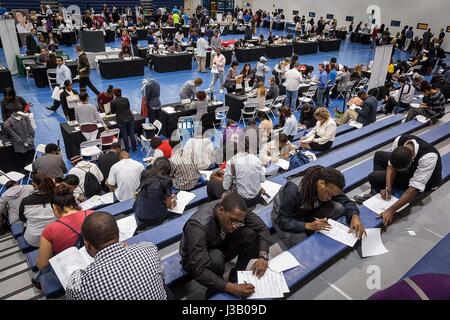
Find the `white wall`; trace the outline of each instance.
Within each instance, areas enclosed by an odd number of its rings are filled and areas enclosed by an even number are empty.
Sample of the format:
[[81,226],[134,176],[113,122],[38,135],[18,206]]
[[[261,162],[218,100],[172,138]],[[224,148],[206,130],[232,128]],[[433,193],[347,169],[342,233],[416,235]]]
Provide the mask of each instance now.
[[[427,0],[423,1],[401,0],[253,0],[253,9],[273,10],[279,8],[284,10],[285,15],[288,20],[293,20],[292,10],[297,10],[308,18],[308,12],[316,12],[316,19],[322,16],[326,19],[326,14],[333,14],[338,22],[338,26],[348,25],[350,23],[345,21],[346,16],[355,16],[355,24],[361,21],[367,21],[366,9],[372,5],[378,5],[381,10],[381,22],[386,24],[394,34],[402,29],[404,25],[414,26],[414,34],[421,35],[423,31],[415,29],[418,23],[428,23],[433,32],[437,35],[442,27],[445,30],[450,23],[449,13],[450,13],[450,0]],[[445,51],[450,52],[450,33],[446,33],[443,47]],[[401,21],[401,28],[390,27],[391,20],[397,20]]]

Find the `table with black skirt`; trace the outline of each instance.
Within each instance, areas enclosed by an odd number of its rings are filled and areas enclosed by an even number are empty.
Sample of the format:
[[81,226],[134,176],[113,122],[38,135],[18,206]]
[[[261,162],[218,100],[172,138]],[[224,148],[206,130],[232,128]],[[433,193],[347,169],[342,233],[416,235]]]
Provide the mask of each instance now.
[[232,33],[235,34],[245,34],[246,25],[239,25],[233,24]]
[[[160,134],[170,139],[174,131],[177,130],[178,119],[181,117],[190,116],[194,116],[197,112],[197,110],[188,106],[181,106],[179,102],[166,105],[162,106],[160,110],[156,110],[156,117],[162,124],[162,128]],[[223,107],[223,101],[216,101],[212,102],[208,105],[208,112],[202,116],[202,126],[203,132],[208,129],[212,129],[215,118],[215,110],[219,107]]]
[[293,49],[293,45],[291,44],[276,45],[272,44],[273,45],[267,45],[266,48],[266,54],[267,58],[275,59],[279,58],[290,57],[292,56]]
[[372,40],[371,39],[371,34],[365,33],[361,33],[359,37],[359,42],[362,44],[370,44]]
[[262,28],[270,28],[270,22],[266,20],[263,20]]
[[236,59],[240,62],[244,62],[257,61],[259,60],[261,56],[265,56],[266,52],[266,47],[262,46],[254,46],[256,47],[246,48],[237,48],[235,49]]
[[154,70],[160,73],[176,71],[187,70],[192,70],[192,59],[193,53],[183,52],[178,54],[174,53],[169,53],[166,55],[160,55],[152,54],[152,61],[154,65]]
[[3,68],[5,69],[0,69],[0,92],[4,92],[4,90],[7,86],[8,87],[14,88],[13,80],[12,79],[10,70],[7,68]]
[[146,47],[144,48],[138,48],[138,56],[141,58],[145,59],[148,51],[148,48]]
[[279,30],[280,31],[285,29],[285,22],[276,22],[274,23],[275,25],[275,30]]
[[293,46],[294,48],[294,53],[298,55],[316,54],[318,50],[319,45],[319,41],[307,41],[303,42],[295,42]]
[[105,42],[110,43],[110,42],[114,42],[115,40],[115,32],[116,34],[115,30],[108,29],[110,30],[105,30],[106,33],[105,38]]
[[336,30],[335,33],[335,35],[337,39],[346,40],[347,32],[347,31]]
[[[233,51],[232,49],[224,49],[220,52],[225,56],[226,60],[226,65],[231,64],[232,57]],[[206,68],[209,68],[210,66],[211,55],[211,51],[207,51],[206,60],[206,65],[205,63]]]
[[142,76],[144,75],[145,59],[138,57],[133,57],[132,59],[128,60],[120,58],[104,59],[99,60],[98,62],[100,74],[103,78],[108,79],[127,77]]
[[338,51],[340,50],[341,40],[339,39],[334,39],[332,40],[319,40],[319,51],[324,52],[334,51]]
[[[60,128],[64,143],[66,155],[68,159],[80,154],[80,144],[86,140],[81,131],[75,129],[79,128],[79,124],[70,124],[67,122],[63,122],[65,123],[60,123]],[[133,111],[135,122],[135,132],[137,136],[140,136],[143,132],[142,124],[145,122],[145,118],[138,114]],[[116,117],[114,115],[103,118],[103,120],[110,130],[119,126],[115,123]],[[99,127],[99,134],[105,130],[104,127]]]
[[229,110],[227,114],[227,118],[235,121],[238,122],[240,118],[241,114],[241,110],[242,110],[244,106],[244,102],[251,96],[247,95],[249,94],[237,95],[234,93],[229,93],[225,94],[225,105],[229,107]]
[[66,46],[70,46],[77,43],[76,35],[75,31],[70,31],[72,32],[61,32],[61,38],[60,43],[66,45]]
[[48,68],[44,65],[40,64],[32,64],[34,65],[30,65],[31,71],[32,72],[35,83],[35,84],[38,88],[42,88],[48,86],[47,69]]

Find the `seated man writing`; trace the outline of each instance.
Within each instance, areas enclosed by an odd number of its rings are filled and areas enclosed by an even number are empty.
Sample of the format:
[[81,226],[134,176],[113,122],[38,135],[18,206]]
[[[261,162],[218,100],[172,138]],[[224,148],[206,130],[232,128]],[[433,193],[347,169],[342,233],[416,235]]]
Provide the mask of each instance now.
[[441,158],[439,153],[434,146],[419,138],[413,135],[403,135],[396,138],[393,144],[392,152],[377,151],[374,156],[373,163],[374,171],[368,177],[371,188],[371,192],[363,196],[357,196],[353,199],[360,204],[379,192],[384,200],[389,200],[393,189],[396,188],[404,191],[400,199],[384,212],[381,215],[385,226],[391,223],[396,212],[404,206],[412,201],[421,192],[428,191],[439,186],[442,180],[442,169]]
[[[236,193],[230,193],[221,200],[210,202],[199,209],[185,224],[180,245],[181,264],[187,272],[194,276],[197,281],[208,288],[206,296],[210,296],[215,292],[226,292],[241,297],[246,297],[254,293],[254,286],[250,284],[237,284],[237,270],[245,270],[251,259],[259,259],[251,266],[251,270],[259,277],[263,276],[268,266],[268,255],[270,243],[270,232],[264,222],[253,212],[248,212],[245,200]],[[229,281],[224,280],[225,263],[237,257],[236,267],[231,271]]]

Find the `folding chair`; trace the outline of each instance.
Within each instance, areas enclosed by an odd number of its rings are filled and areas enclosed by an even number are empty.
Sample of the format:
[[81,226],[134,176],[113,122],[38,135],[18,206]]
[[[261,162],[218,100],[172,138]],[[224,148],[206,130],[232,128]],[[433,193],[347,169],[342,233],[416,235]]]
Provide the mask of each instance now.
[[246,103],[242,109],[241,112],[241,114],[239,122],[243,122],[244,127],[246,126],[245,119],[249,119],[254,118],[257,110],[258,104],[252,103]]
[[80,147],[80,155],[83,157],[90,157],[92,161],[93,160],[96,160],[98,157],[102,152],[102,141],[99,139],[96,140],[81,142]]
[[338,95],[335,99],[336,100],[340,98],[340,97],[344,98],[346,92],[351,91],[356,82],[354,79],[353,81],[349,81],[343,89]]
[[115,129],[111,129],[107,131],[103,131],[100,135],[100,139],[102,143],[102,151],[105,151],[105,148],[103,147],[107,147],[106,150],[109,150],[109,147],[114,143],[119,141],[120,131],[121,130],[117,128]]
[[146,155],[145,155],[144,159],[149,157],[150,154],[152,150],[152,148],[150,144],[150,140],[149,140],[143,135],[140,136],[141,146],[141,151],[146,151]]
[[21,185],[23,178],[26,176],[21,173],[13,171],[6,173],[5,173],[2,171],[0,171],[0,186],[1,184],[0,193],[1,193],[6,183],[10,181],[20,182]]
[[270,111],[272,115],[276,118],[278,113],[279,108],[282,107],[286,98],[286,95],[281,95],[276,98],[275,98],[270,106],[271,111]]
[[159,120],[155,120],[153,123],[153,126],[157,128],[157,133],[154,135],[159,136],[160,132],[162,128],[162,124]]
[[177,127],[179,132],[187,132],[189,135],[189,137],[192,137],[194,129],[194,117],[192,116],[187,116],[183,117],[180,117],[178,120]]
[[[46,146],[45,144],[39,144],[36,148],[36,150],[33,159],[33,163],[36,158],[37,158],[38,154],[45,154],[45,150]],[[30,181],[32,170],[32,163],[31,163],[25,167],[24,170],[29,172],[28,179],[27,181]]]
[[224,106],[222,107],[216,108],[215,113],[215,118],[213,124],[215,131],[216,134],[217,132],[217,127],[221,126],[222,130],[225,126],[225,122],[227,118],[228,110],[229,112],[229,108],[228,106]]
[[47,69],[47,76],[50,90],[53,90],[53,87],[57,85],[56,80],[56,69]]
[[300,101],[299,108],[300,108],[302,104],[307,103],[312,103],[315,107],[314,97],[315,97],[318,86],[316,85],[312,85],[314,86],[310,86],[306,92],[303,92],[303,97],[298,98],[299,103]]

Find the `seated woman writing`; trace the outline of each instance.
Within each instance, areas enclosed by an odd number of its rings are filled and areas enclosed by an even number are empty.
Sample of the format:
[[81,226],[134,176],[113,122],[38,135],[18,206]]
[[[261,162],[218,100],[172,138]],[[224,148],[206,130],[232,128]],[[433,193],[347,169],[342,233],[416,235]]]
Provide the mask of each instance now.
[[309,149],[317,151],[326,151],[331,148],[336,135],[336,129],[337,127],[335,122],[330,116],[328,110],[324,107],[320,107],[315,111],[314,115],[317,122],[315,127],[305,136],[300,140],[300,146],[304,149]]

